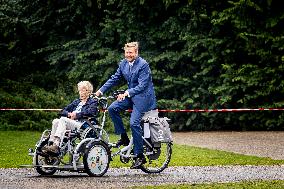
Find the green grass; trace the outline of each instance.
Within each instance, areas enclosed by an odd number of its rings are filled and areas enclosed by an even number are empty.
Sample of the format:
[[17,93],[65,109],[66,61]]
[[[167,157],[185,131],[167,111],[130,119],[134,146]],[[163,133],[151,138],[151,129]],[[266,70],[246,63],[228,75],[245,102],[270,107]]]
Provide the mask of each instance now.
[[222,151],[203,148],[187,146],[185,145],[174,145],[173,149],[172,162],[171,160],[170,166],[200,166],[223,165],[267,165],[280,164],[284,164],[284,160],[274,160],[270,158],[265,158],[261,157],[244,155],[235,153]]
[[0,134],[0,145],[1,143],[0,152],[0,167],[3,168],[10,168],[19,167],[19,165],[26,164],[31,164],[32,162],[32,157],[28,156],[28,149],[30,148],[34,148],[36,143],[42,134],[38,132],[8,131],[1,131]]
[[[169,166],[200,166],[223,165],[265,165],[280,164],[284,164],[284,160],[274,160],[270,158],[266,158],[251,156],[244,155],[221,151],[202,148],[173,144],[173,150],[172,159]],[[18,167],[24,164],[32,164],[32,157],[28,156],[28,148],[34,148],[35,144],[42,134],[38,132],[16,131],[1,131],[0,134],[0,168],[9,168]],[[125,165],[119,161],[119,156],[116,156],[111,163],[110,167],[115,167],[130,166],[130,163]],[[110,139],[113,143],[115,141],[119,138],[115,135],[111,135]]]

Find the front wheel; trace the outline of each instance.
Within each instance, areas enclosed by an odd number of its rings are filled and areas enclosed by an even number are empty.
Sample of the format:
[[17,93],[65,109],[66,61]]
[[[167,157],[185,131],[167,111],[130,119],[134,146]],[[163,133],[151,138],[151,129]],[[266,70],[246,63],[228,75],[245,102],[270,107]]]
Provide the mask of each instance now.
[[147,162],[141,166],[141,170],[146,173],[159,173],[166,169],[171,159],[172,149],[172,143],[161,143],[159,148],[155,147],[153,150],[153,153],[149,155],[146,155]]
[[108,146],[103,142],[99,141],[96,141],[92,143],[91,147],[87,149],[85,154],[84,155],[83,159],[84,167],[86,171],[89,176],[100,177],[104,175],[107,171],[108,170],[111,157],[111,154]]
[[39,147],[36,151],[35,156],[35,168],[38,173],[42,175],[52,175],[56,172],[56,168],[53,166],[57,166],[59,163],[59,159],[56,157],[51,156],[43,152],[42,151],[41,149],[46,145],[47,145],[48,140],[45,140],[44,142],[43,140]]

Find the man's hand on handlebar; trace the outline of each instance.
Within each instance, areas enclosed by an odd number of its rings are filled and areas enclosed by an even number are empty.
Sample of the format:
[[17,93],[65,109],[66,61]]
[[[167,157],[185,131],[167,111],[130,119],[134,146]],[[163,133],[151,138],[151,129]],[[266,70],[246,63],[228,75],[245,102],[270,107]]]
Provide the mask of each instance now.
[[[113,93],[111,96],[107,97],[107,99],[111,98],[115,98],[119,101],[121,101],[125,99],[125,97],[128,97],[129,95],[127,91],[122,90],[118,90],[114,92]],[[101,91],[99,89],[98,91],[94,93],[91,95],[93,98],[96,98],[101,99],[97,97],[99,97],[103,95]]]
[[94,94],[98,97],[102,95],[100,91],[98,91]]

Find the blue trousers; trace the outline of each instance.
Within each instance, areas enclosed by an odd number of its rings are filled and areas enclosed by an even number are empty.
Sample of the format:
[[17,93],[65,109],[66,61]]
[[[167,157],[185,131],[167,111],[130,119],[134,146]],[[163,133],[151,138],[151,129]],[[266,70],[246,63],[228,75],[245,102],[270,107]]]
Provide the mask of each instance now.
[[118,134],[126,133],[125,127],[124,127],[122,119],[120,115],[120,112],[132,108],[132,111],[130,119],[130,126],[132,133],[134,148],[134,154],[137,155],[143,153],[143,148],[142,129],[140,123],[142,117],[144,113],[139,111],[129,98],[125,98],[124,100],[120,101],[116,101],[111,104],[108,109],[109,114],[114,124],[115,129],[115,133]]

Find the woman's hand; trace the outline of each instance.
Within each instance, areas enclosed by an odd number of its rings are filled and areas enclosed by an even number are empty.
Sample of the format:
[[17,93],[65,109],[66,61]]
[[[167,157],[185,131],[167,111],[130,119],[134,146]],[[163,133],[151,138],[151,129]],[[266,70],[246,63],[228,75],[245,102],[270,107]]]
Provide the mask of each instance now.
[[119,94],[117,97],[117,100],[120,101],[124,100],[126,96],[127,98],[128,94],[126,93],[123,94]]
[[68,114],[68,118],[71,118],[69,119],[75,120],[76,118],[76,112],[69,112]]

